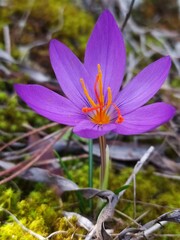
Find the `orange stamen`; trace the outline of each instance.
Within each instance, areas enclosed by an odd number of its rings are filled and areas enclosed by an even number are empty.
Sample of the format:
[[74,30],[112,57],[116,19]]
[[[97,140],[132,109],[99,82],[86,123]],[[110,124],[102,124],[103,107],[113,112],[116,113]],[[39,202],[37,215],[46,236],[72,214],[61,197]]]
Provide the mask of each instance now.
[[116,123],[122,123],[124,120],[120,112],[120,109],[113,103],[112,102],[112,92],[110,87],[107,88],[107,103],[104,102],[103,84],[102,77],[102,73],[101,69],[100,64],[97,65],[98,71],[94,85],[94,89],[96,100],[96,102],[92,99],[86,87],[83,79],[81,77],[80,81],[85,95],[91,106],[92,107],[83,107],[81,112],[88,113],[92,112],[93,113],[89,115],[93,123],[101,125],[104,124],[108,124],[111,120],[110,114],[108,113],[108,109],[112,106],[113,106],[117,113],[117,118],[115,122]]
[[83,107],[82,110],[84,113],[90,112],[96,110],[97,110],[101,107],[98,106],[96,107],[89,108],[87,107]]
[[104,104],[104,100],[103,89],[102,74],[101,68],[99,63],[97,66],[98,67],[98,71],[99,83],[99,89],[100,101],[103,105]]
[[[102,72],[100,66],[100,64],[98,64],[98,73],[96,77],[96,80],[94,85],[94,89],[96,98],[99,103],[100,107],[102,105],[104,105],[104,100],[103,89],[102,76]],[[99,89],[99,94],[98,92]]]
[[108,92],[108,99],[107,104],[105,109],[107,110],[111,105],[112,103],[112,95],[111,88],[109,87],[107,88]]
[[90,104],[94,107],[96,107],[96,105],[92,98],[90,96],[86,87],[83,79],[81,77],[80,81],[82,85],[82,87],[84,91],[84,93]]
[[114,103],[112,104],[116,111],[117,111],[118,117],[116,121],[116,123],[121,123],[125,120],[124,119],[121,114],[120,110]]

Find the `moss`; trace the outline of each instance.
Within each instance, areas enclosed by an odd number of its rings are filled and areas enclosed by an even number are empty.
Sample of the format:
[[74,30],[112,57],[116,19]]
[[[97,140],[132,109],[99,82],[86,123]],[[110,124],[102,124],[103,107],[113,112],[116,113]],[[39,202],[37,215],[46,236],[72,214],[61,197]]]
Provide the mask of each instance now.
[[[4,186],[0,187],[0,206],[8,210],[15,215],[22,224],[32,231],[45,237],[55,231],[61,231],[63,232],[51,238],[57,240],[62,239],[71,239],[72,235],[76,232],[80,234],[85,233],[84,229],[79,228],[76,223],[77,221],[76,217],[72,217],[70,220],[62,216],[60,205],[59,197],[55,194],[53,190],[47,188],[41,184],[41,188],[39,187],[30,192],[27,196],[23,198],[19,191],[17,191],[10,187]],[[4,240],[8,239],[27,240],[32,240],[37,239],[29,233],[24,231],[11,217],[4,213],[5,212],[0,211],[0,239]]]
[[20,108],[20,107],[17,96],[13,95],[10,95],[1,93],[0,98],[0,105],[2,102],[2,106],[3,106],[0,110],[0,129],[9,134],[1,135],[0,137],[0,141],[6,141],[10,140],[15,136],[10,134],[13,133],[24,131],[24,129],[23,124],[27,124],[28,123],[33,125],[34,126],[38,127],[48,123],[49,121],[46,119],[38,115],[34,112],[30,110],[25,111],[27,110]]
[[[19,57],[17,51],[16,44],[21,45],[31,44],[35,41],[44,39],[53,32],[55,33],[53,37],[57,37],[58,38],[69,46],[80,57],[82,57],[86,44],[89,35],[92,28],[94,24],[94,20],[92,16],[81,8],[75,5],[73,1],[62,0],[60,1],[52,0],[38,1],[34,1],[33,4],[31,2],[20,0],[10,0],[7,6],[0,9],[2,23],[2,27],[0,24],[0,30],[5,24],[9,24],[12,35],[12,50],[13,56]],[[27,11],[31,12],[26,22],[22,33],[17,23]],[[46,50],[41,52],[37,53],[37,49],[32,50],[34,57],[42,53],[43,58],[43,54],[47,59],[47,45]],[[40,47],[39,49],[44,49]]]
[[[167,1],[159,0],[145,0],[143,1],[142,1],[138,8],[134,9],[133,13],[132,13],[134,18],[138,24],[146,26],[159,27],[166,29],[177,30],[179,29],[178,12],[178,4],[176,0],[165,0]],[[159,21],[156,21],[155,15],[159,17]]]
[[[91,30],[94,24],[94,20],[91,15],[75,5],[70,1],[63,0],[59,1],[54,0],[36,1],[32,2],[20,0],[9,0],[7,5],[1,8],[0,9],[1,20],[0,29],[1,30],[5,24],[9,24],[11,35],[11,46],[12,50],[11,53],[13,57],[19,61],[21,58],[21,52],[18,46],[23,46],[28,44],[32,44],[38,40],[47,39],[47,36],[53,32],[53,38],[55,37],[67,44],[82,60],[84,53],[85,47]],[[13,83],[29,83],[30,78],[21,72],[18,65],[14,64],[11,65],[7,64],[7,68],[11,71],[11,75],[6,76],[5,74],[0,76],[0,105],[3,105],[0,109],[0,129],[5,133],[0,136],[0,141],[6,142],[14,138],[14,133],[20,132],[24,131],[23,124],[31,124],[35,127],[41,126],[49,122],[49,121],[29,110],[26,105],[22,103],[25,109],[21,108],[17,100],[18,98],[14,96]],[[44,45],[42,46],[34,47],[27,52],[29,53],[28,61],[36,70],[42,69],[42,72],[53,75],[49,60],[48,45]],[[21,30],[22,30],[18,24],[23,17],[28,12],[30,13],[24,27],[22,33]]]
[[8,98],[6,93],[5,92],[1,92],[0,95],[0,103],[2,104],[6,101],[7,101]]
[[[21,191],[5,185],[0,187],[0,206],[9,210],[28,228],[43,236],[46,236],[55,231],[61,231],[60,233],[52,238],[53,240],[70,239],[82,239],[80,236],[73,235],[75,232],[82,235],[86,233],[85,230],[77,226],[75,217],[68,219],[62,216],[61,210],[80,212],[78,208],[82,203],[80,197],[79,200],[76,194],[66,193],[63,198],[63,206],[60,202],[59,198],[52,189],[49,189],[41,184],[36,184],[34,189],[25,195],[21,195]],[[147,215],[141,220],[141,224],[144,224],[153,219],[155,219],[162,214],[178,207],[178,203],[180,202],[179,182],[154,175],[154,168],[148,168],[147,170],[138,174],[136,178],[136,196],[137,200],[136,215],[138,217],[147,211]],[[25,239],[35,239],[29,233],[25,233],[12,218],[7,216],[8,215],[0,211],[0,219],[1,223],[0,230],[0,236],[1,240],[10,239],[13,235],[14,239],[22,239],[25,235]],[[66,164],[69,168],[69,173],[80,186],[87,187],[87,165],[85,161],[80,161],[73,165],[75,166],[72,171],[71,163]],[[122,187],[132,172],[132,168],[127,168],[120,171],[111,169],[109,189],[114,191]],[[131,185],[126,191],[123,197],[117,205],[116,209],[126,214],[130,217],[133,217],[133,186]],[[180,234],[177,224],[171,222],[158,232],[163,234],[167,233]],[[117,213],[115,217],[122,218],[122,222],[121,226],[116,227],[116,231],[120,231],[130,224],[131,222]],[[99,169],[95,167],[94,176],[95,176],[94,187],[98,188],[99,182]],[[92,217],[93,213],[88,211],[87,200],[84,200],[83,215],[88,214]],[[96,209],[97,199],[93,201],[94,209]]]
[[58,230],[63,232],[57,235],[52,238],[54,240],[72,239],[72,236],[74,240],[79,239],[79,240],[84,239],[76,236],[73,234],[78,232],[83,235],[84,233],[85,235],[85,231],[77,227],[76,223],[77,221],[76,216],[72,217],[70,221],[66,218],[64,217],[60,219],[56,222],[56,227]]
[[[28,240],[34,240],[34,238],[32,238],[29,234],[24,233],[24,231],[22,231],[21,227],[17,224],[13,222],[12,223],[8,223],[4,224],[0,227],[0,238],[4,240],[14,239],[17,240],[22,240],[23,238],[23,234],[24,234],[24,238]],[[27,238],[27,234],[28,236]]]
[[[137,211],[136,215],[137,217],[141,215],[148,210],[146,217],[141,220],[141,224],[144,224],[153,219],[155,219],[162,214],[180,206],[177,205],[180,201],[180,194],[178,188],[179,182],[156,176],[153,173],[153,169],[149,169],[148,171],[138,174],[136,180],[136,193],[137,207],[136,211]],[[133,217],[134,208],[133,207],[133,187],[130,187],[126,192],[124,196],[125,200],[121,200],[118,205],[119,209],[129,216]],[[174,231],[174,227],[178,225],[174,224],[168,224],[168,228],[164,227],[161,231],[165,233],[179,234],[180,232],[177,227]],[[127,203],[126,199],[131,201]]]
[[0,194],[0,207],[3,208],[8,209],[6,210],[16,209],[17,203],[20,199],[21,191],[19,190],[15,190],[11,188],[7,188],[3,185],[1,186],[0,187],[0,192],[4,194]]
[[176,77],[178,78],[173,78],[171,81],[171,86],[175,88],[180,88],[180,78]]
[[[144,171],[137,174],[136,179],[136,198],[137,202],[136,209],[136,217],[140,216],[147,211],[147,215],[141,220],[141,224],[144,224],[153,219],[155,219],[162,214],[176,208],[179,208],[180,197],[179,186],[179,181],[169,179],[154,175],[154,169],[150,167]],[[132,168],[126,168],[120,171],[115,170],[111,169],[110,174],[109,185],[108,189],[109,189],[115,192],[116,190],[120,189],[129,177],[132,172]],[[116,208],[126,214],[130,217],[134,218],[133,193],[133,185],[131,184],[123,196],[123,199],[121,199]],[[82,167],[79,163],[80,168],[74,169],[72,170],[69,166],[69,174],[73,175],[73,180],[78,184],[83,187],[87,187],[87,175],[88,177],[87,165],[83,161],[84,165]],[[175,223],[170,223],[161,230],[160,229],[161,233],[165,233],[180,234],[180,230]],[[95,167],[94,176],[94,187],[97,188],[99,187],[99,168]],[[131,222],[125,218],[122,218],[124,224],[122,224],[118,229],[119,232],[124,229]],[[94,210],[97,201],[93,201],[94,203]],[[72,174],[76,171],[76,175]],[[122,216],[117,215],[118,218]],[[71,210],[74,211],[74,209]]]

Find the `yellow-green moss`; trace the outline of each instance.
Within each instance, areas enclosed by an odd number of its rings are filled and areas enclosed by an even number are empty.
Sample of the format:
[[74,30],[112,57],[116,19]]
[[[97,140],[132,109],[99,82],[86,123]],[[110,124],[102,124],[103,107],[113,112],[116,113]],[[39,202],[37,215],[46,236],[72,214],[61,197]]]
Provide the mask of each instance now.
[[[91,14],[76,6],[73,1],[59,0],[61,1],[51,0],[39,1],[9,0],[6,5],[0,8],[1,23],[0,26],[0,37],[2,34],[3,25],[9,24],[11,35],[11,55],[18,60],[22,57],[19,47],[20,46],[31,44],[39,40],[44,40],[48,41],[47,37],[50,33],[54,33],[52,37],[58,39],[66,44],[82,59],[87,41],[94,24],[94,20]],[[49,121],[28,110],[23,111],[17,101],[17,99],[13,94],[13,83],[27,83],[31,79],[20,71],[18,65],[12,64],[6,66],[12,73],[12,78],[9,76],[1,76],[0,81],[0,105],[3,105],[0,109],[0,129],[5,133],[0,136],[0,141],[6,142],[14,138],[13,133],[24,131],[23,124],[27,123],[31,124],[35,127],[41,126]],[[42,45],[44,46],[33,47],[28,53],[32,64],[32,68],[37,68],[39,71],[39,66],[45,74],[52,74],[52,69],[50,65],[48,49],[48,45]],[[28,12],[30,13],[21,33],[21,29],[17,24],[23,16]],[[26,107],[25,103],[23,106]]]
[[[52,0],[38,1],[10,0],[6,6],[1,8],[0,12],[2,23],[0,26],[0,31],[5,24],[9,24],[11,29],[12,39],[12,51],[17,53],[14,55],[18,56],[17,51],[15,44],[31,44],[35,41],[45,39],[46,35],[51,32],[55,32],[54,37],[58,38],[69,46],[80,57],[82,57],[86,44],[89,35],[92,28],[94,24],[94,20],[91,14],[76,6],[73,1],[61,0],[62,1]],[[23,29],[23,31],[19,36],[18,34],[22,31],[17,26],[17,21],[22,18],[25,13],[30,13]],[[47,54],[47,48],[46,50],[46,56]]]
[[[41,189],[39,188],[33,191],[23,199],[21,199],[20,191],[13,190],[12,188],[7,188],[7,190],[5,186],[0,186],[0,196],[5,196],[0,198],[0,206],[8,210],[15,215],[22,224],[28,228],[36,233],[41,235],[45,237],[55,231],[67,231],[64,233],[62,233],[55,236],[51,239],[57,240],[62,239],[71,239],[72,234],[75,232],[82,234],[86,232],[76,225],[76,217],[72,217],[71,219],[67,219],[62,215],[60,205],[60,200],[58,196],[51,190],[47,189],[45,186],[41,185]],[[26,232],[9,216],[2,211],[0,211],[0,239],[3,240],[15,239],[20,240],[33,240],[37,238],[31,236],[31,234]],[[5,199],[9,197],[9,200]]]
[[[75,194],[68,193],[61,199],[52,190],[42,185],[37,185],[37,187],[27,195],[22,195],[20,190],[13,189],[12,187],[2,186],[0,188],[0,206],[10,211],[28,228],[43,236],[46,236],[55,231],[63,231],[52,238],[53,240],[70,239],[74,233],[85,234],[85,230],[77,226],[75,217],[69,220],[63,216],[61,212],[62,210],[80,212],[79,207],[81,199]],[[179,207],[180,198],[179,187],[179,181],[164,178],[154,175],[154,170],[151,168],[138,174],[136,180],[136,197],[137,203],[136,216],[138,217],[147,211],[147,215],[140,222],[144,224],[153,219],[155,219],[162,214],[171,210]],[[7,216],[4,212],[0,212],[0,239],[5,240],[13,236],[15,237],[13,239],[22,240],[25,235],[27,240],[31,240],[36,239],[28,233],[25,233],[11,217]],[[127,168],[121,171],[117,171],[111,170],[109,183],[109,189],[114,191],[121,188],[133,170],[131,168]],[[133,186],[131,184],[117,206],[116,209],[124,213],[133,218]],[[77,169],[71,169],[69,163],[69,172],[76,183],[83,187],[87,187],[87,165],[84,160],[82,166],[79,162],[77,165]],[[167,233],[176,234],[180,234],[180,231],[177,224],[173,223],[169,223],[162,229],[158,232],[163,234]],[[130,224],[130,221],[116,213],[116,217],[121,218],[122,222],[121,226],[116,227],[116,232],[120,231]],[[94,183],[94,187],[98,188],[99,182],[99,170],[97,167],[94,172],[95,179]],[[82,214],[88,214],[92,217],[94,213],[89,211],[87,200],[84,200],[85,205]],[[84,239],[80,236],[74,236],[73,239]],[[94,209],[96,208],[97,201],[93,201]],[[63,205],[59,203],[63,200]]]
[[20,105],[19,105],[17,96],[13,95],[10,95],[1,93],[0,98],[0,104],[2,104],[2,108],[0,108],[0,129],[6,133],[8,134],[1,134],[0,139],[0,141],[7,141],[13,138],[14,137],[13,133],[24,131],[24,129],[23,124],[27,123],[32,124],[37,127],[47,123],[49,122],[48,120],[38,115],[32,111],[30,110],[24,111],[20,109]]
[[[136,208],[136,215],[137,217],[148,211],[146,216],[141,220],[141,223],[144,224],[153,219],[155,219],[162,214],[176,208],[179,208],[180,197],[179,186],[179,181],[169,179],[154,175],[154,169],[150,167],[145,171],[141,172],[137,174],[136,179],[136,197],[137,203]],[[121,188],[132,172],[132,168],[126,168],[121,171],[110,170],[110,176],[108,189],[115,191]],[[123,196],[123,199],[121,199],[116,208],[126,214],[133,219],[134,212],[133,199],[133,185],[131,184]],[[87,176],[88,176],[87,165],[76,169],[71,170],[69,166],[69,173],[73,176],[73,180],[82,187],[86,187],[88,183]],[[169,223],[159,232],[163,233],[180,234],[179,225],[174,223]],[[99,187],[99,170],[100,169],[96,168],[94,174],[94,187],[97,188]],[[124,222],[118,230],[119,231],[125,228],[131,222],[125,218],[123,218],[123,222]],[[116,216],[121,218],[122,216],[117,214]],[[73,173],[76,172],[76,175]]]

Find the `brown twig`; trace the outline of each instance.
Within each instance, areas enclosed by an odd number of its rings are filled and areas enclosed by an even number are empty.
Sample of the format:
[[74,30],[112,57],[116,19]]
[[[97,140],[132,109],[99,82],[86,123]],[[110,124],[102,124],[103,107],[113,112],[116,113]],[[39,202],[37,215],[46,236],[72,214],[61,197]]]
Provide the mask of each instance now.
[[57,125],[59,124],[57,123],[53,123],[55,122],[51,123],[36,129],[33,129],[33,130],[18,137],[12,140],[1,147],[0,150],[1,151],[8,147],[19,140],[20,140],[31,135],[33,135],[33,134],[46,129],[52,127],[56,126]]
[[126,15],[125,19],[122,25],[121,29],[122,33],[124,29],[131,14],[132,10],[135,0],[132,0],[130,6],[129,5],[129,10],[127,14]]
[[65,127],[54,139],[50,144],[48,144],[46,148],[41,151],[39,155],[34,158],[31,158],[34,160],[29,161],[26,165],[15,172],[15,173],[8,177],[0,181],[0,184],[3,184],[13,179],[26,170],[30,167],[36,162],[37,162],[42,155],[45,154],[46,151],[53,146],[53,145],[57,140],[63,136],[69,127]]
[[[79,154],[81,155],[71,156],[66,156],[61,158],[61,161],[70,161],[80,159],[86,159],[88,158],[88,154]],[[43,160],[39,162],[36,163],[36,166],[41,166],[43,165],[52,163],[53,161],[57,161],[57,158],[52,158],[54,159],[49,159]]]
[[[26,163],[32,160],[30,159],[27,160],[19,163],[15,166],[11,168],[0,172],[0,177],[5,176],[3,175],[11,174],[9,173],[14,172],[21,168],[25,165],[28,164]],[[18,158],[17,152],[18,153],[21,154],[19,158],[19,159],[23,157],[22,153],[27,150],[31,146],[31,147],[35,144],[31,144],[31,145],[27,147],[22,150],[14,152],[11,152],[11,154],[16,154]],[[30,155],[34,154],[33,157],[33,158],[37,156],[39,153],[40,149],[41,148],[35,150],[35,151],[27,153]],[[61,130],[58,131],[48,136],[48,138],[42,140],[44,141],[48,140],[51,136],[51,138],[58,134],[59,132],[63,131]],[[7,158],[3,158],[5,159],[2,159],[2,161],[7,161]],[[37,140],[35,143],[37,146],[37,142],[39,143]],[[24,156],[26,155],[28,154],[24,154]]]
[[45,140],[46,141],[51,138],[57,134],[57,132],[59,132],[59,130],[56,132],[52,133],[46,136],[42,139],[37,140],[34,142],[30,144],[26,147],[17,151],[12,151],[11,154],[24,154],[22,153],[26,152],[30,149],[34,147],[40,145],[38,144],[42,144]]
[[[136,164],[131,175],[130,176],[127,180],[125,184],[123,185],[129,185],[132,181],[134,177],[134,175],[136,175],[140,170],[143,165],[147,160],[151,154],[154,150],[154,148],[152,145],[145,153],[141,158]],[[120,199],[125,192],[127,190],[125,189],[119,193],[118,198]]]

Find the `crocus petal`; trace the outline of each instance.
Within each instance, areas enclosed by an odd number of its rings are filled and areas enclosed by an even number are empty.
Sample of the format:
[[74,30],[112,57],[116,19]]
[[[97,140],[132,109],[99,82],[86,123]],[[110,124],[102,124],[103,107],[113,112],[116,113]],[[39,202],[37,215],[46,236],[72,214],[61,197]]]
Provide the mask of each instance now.
[[100,64],[102,69],[104,85],[105,92],[109,86],[110,86],[114,96],[118,93],[124,74],[126,58],[125,49],[123,38],[121,33],[113,17],[110,12],[106,9],[101,15],[98,20],[90,37],[87,46],[85,56],[85,66],[88,71],[95,77],[97,73],[97,64]]
[[82,87],[80,81],[80,77],[81,79],[82,77],[87,84],[90,78],[89,75],[85,69],[83,64],[80,61],[72,52],[72,51],[63,44],[57,40],[53,39],[50,43],[50,47],[49,49],[50,53],[50,57],[51,63],[57,79],[62,89],[66,96],[78,106],[82,107],[82,106],[84,102],[84,95]]
[[121,124],[117,124],[117,127],[115,131],[116,132],[120,134],[126,135],[139,134],[149,131],[163,124],[168,121],[173,117],[175,113],[175,109],[171,105],[164,103],[155,103],[140,108],[124,116],[123,115],[124,120]]
[[80,122],[79,121],[83,120],[84,116],[81,113],[72,103],[72,102],[58,94],[42,86],[33,84],[35,85],[27,84],[29,85],[19,84],[15,84],[15,89],[17,93],[27,104],[32,109],[39,114],[53,121],[63,124],[73,126]]
[[168,56],[160,59],[156,61],[149,65],[145,68],[131,81],[125,87],[119,94],[118,98],[116,99],[116,103],[117,105],[120,109],[122,114],[125,114],[130,112],[145,104],[148,100],[150,100],[159,89],[167,77],[168,74],[170,69],[171,63],[170,57]]
[[109,124],[101,126],[93,124],[93,123],[87,120],[83,120],[85,121],[82,121],[77,125],[74,127],[73,132],[82,137],[87,138],[91,138],[91,139],[100,137],[100,136],[104,135],[109,132],[115,129],[116,127],[116,125],[114,124]]

